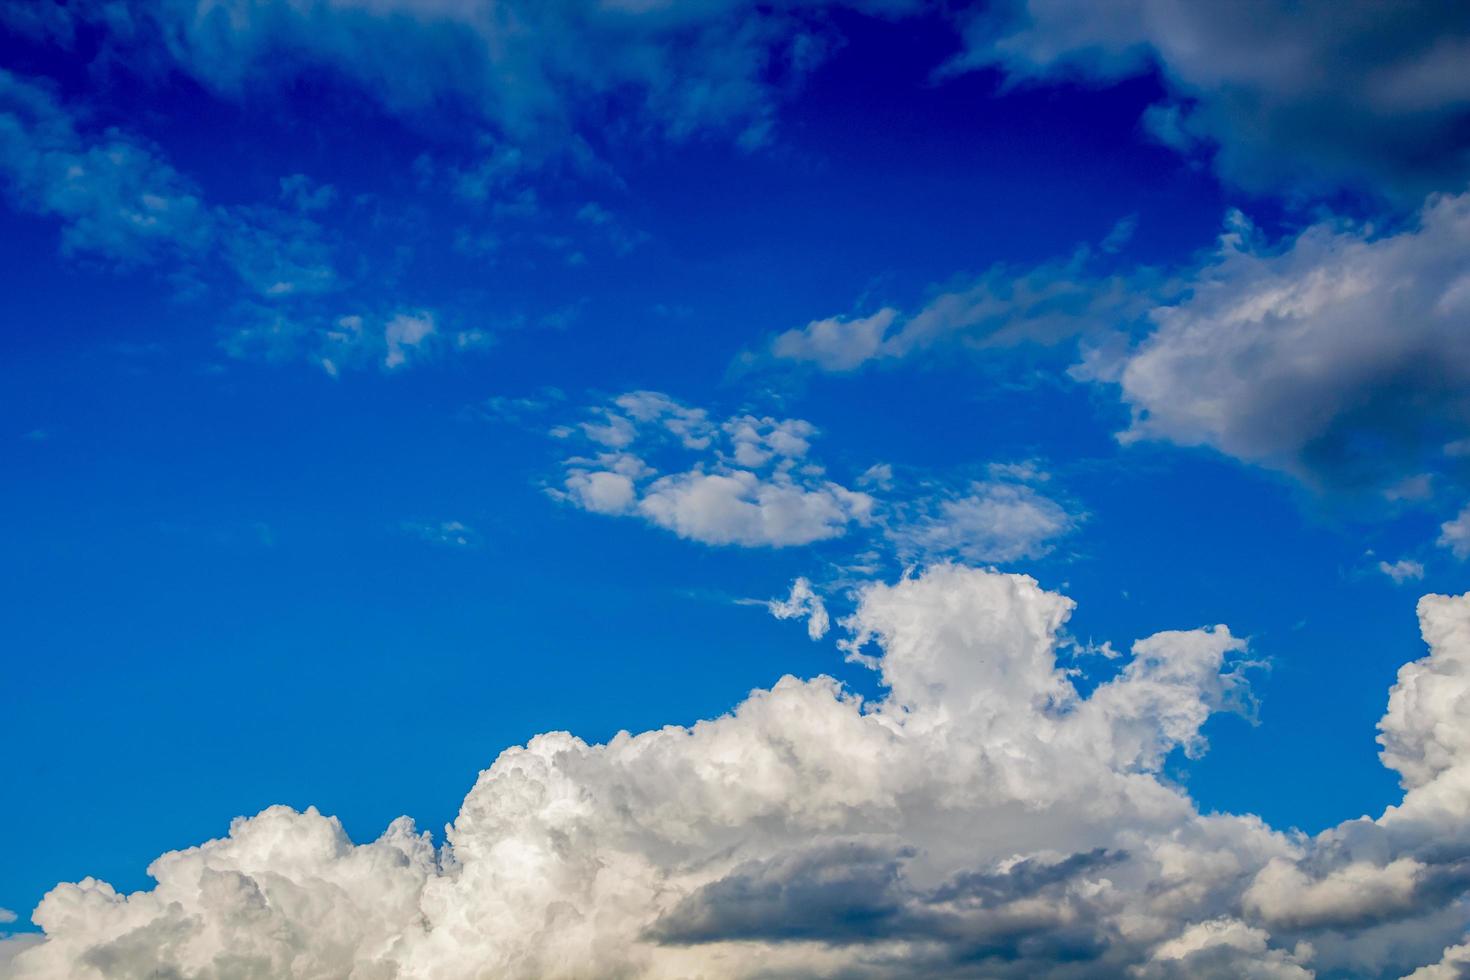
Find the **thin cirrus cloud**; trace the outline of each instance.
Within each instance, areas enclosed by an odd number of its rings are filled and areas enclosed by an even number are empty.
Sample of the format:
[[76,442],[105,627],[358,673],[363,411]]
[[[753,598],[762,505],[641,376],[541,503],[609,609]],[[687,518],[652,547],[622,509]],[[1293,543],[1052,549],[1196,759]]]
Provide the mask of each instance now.
[[1029,343],[1052,345],[1142,320],[1171,286],[1151,270],[1141,269],[1127,276],[1100,274],[1094,270],[1096,252],[1085,246],[1068,258],[1020,269],[1000,264],[960,285],[938,292],[911,315],[888,306],[864,317],[828,317],[779,334],[770,341],[769,353],[777,360],[808,364],[828,372],[849,372],[871,363],[889,362],[955,346],[976,350],[1002,349]]
[[886,15],[918,9],[911,0],[859,0],[766,6],[743,0],[700,0],[690,3],[443,3],[430,0],[267,2],[227,8],[184,0],[151,0],[132,5],[129,18],[110,17],[107,5],[87,2],[69,7],[70,18],[109,30],[118,55],[145,63],[165,59],[221,97],[235,98],[263,84],[284,84],[311,67],[324,67],[376,97],[386,109],[409,118],[450,104],[467,110],[484,127],[522,144],[578,143],[574,137],[584,117],[613,107],[633,113],[646,127],[676,140],[710,129],[726,131],[751,144],[766,139],[780,88],[808,71],[824,47],[822,13],[839,7]]
[[[150,868],[156,887],[125,896],[93,878],[54,887],[33,913],[46,938],[0,948],[0,967],[11,980],[57,980],[91,975],[276,976],[756,976],[1133,978],[1375,976],[1451,977],[1466,959],[1460,902],[1470,883],[1462,855],[1470,825],[1470,738],[1456,720],[1470,703],[1470,599],[1428,595],[1418,605],[1428,656],[1401,668],[1379,725],[1382,762],[1399,775],[1405,795],[1376,819],[1354,818],[1313,837],[1274,829],[1254,816],[1204,812],[1161,770],[1167,758],[1205,753],[1202,725],[1246,696],[1247,645],[1223,626],[1159,633],[1138,641],[1114,678],[1081,695],[1057,657],[1073,602],[1025,577],[941,564],[897,583],[862,586],[839,646],[878,674],[882,694],[866,702],[828,677],[783,679],[715,719],[591,744],[559,731],[507,750],[476,781],[440,848],[403,817],[374,842],[354,845],[335,818],[278,806],[232,823],[227,837],[161,856]],[[799,583],[778,616],[815,612]]]
[[592,410],[588,421],[552,430],[560,439],[585,445],[589,451],[565,459],[561,484],[549,490],[554,498],[595,514],[636,518],[702,544],[750,547],[789,547],[866,533],[862,544],[880,543],[905,562],[955,558],[971,562],[1004,563],[1043,556],[1079,523],[1080,517],[1030,485],[1046,477],[1030,465],[991,467],[988,478],[954,488],[924,480],[895,490],[892,466],[875,464],[853,481],[867,489],[855,490],[831,479],[810,454],[818,429],[807,420],[738,414],[720,421],[663,393],[636,390]]

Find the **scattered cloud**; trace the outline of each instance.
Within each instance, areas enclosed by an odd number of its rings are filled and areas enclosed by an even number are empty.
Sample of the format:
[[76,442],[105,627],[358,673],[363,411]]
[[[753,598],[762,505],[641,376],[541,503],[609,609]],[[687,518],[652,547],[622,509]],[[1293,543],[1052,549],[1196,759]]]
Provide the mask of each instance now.
[[338,285],[331,249],[320,226],[307,218],[266,205],[223,207],[208,204],[199,188],[171,166],[157,147],[116,127],[90,133],[78,124],[80,109],[63,103],[48,83],[0,70],[0,171],[13,202],[20,208],[60,221],[62,251],[68,255],[93,257],[128,266],[165,261],[185,291],[200,278],[222,273],[253,294],[264,299],[331,290]]
[[1470,737],[1458,721],[1470,707],[1470,597],[1425,596],[1418,608],[1429,655],[1401,668],[1379,728],[1383,762],[1401,775],[1404,798],[1377,818],[1355,818],[1314,837],[1277,831],[1253,816],[1200,812],[1178,784],[1160,775],[1167,758],[1204,753],[1203,724],[1239,691],[1245,644],[1224,627],[1158,633],[1135,643],[1117,675],[1083,697],[1056,658],[1072,602],[1024,577],[941,564],[895,583],[861,588],[841,646],[878,673],[882,695],[866,702],[829,678],[783,678],[714,720],[653,730],[594,745],[559,731],[506,751],[476,781],[440,848],[402,817],[376,841],[354,845],[335,818],[278,807],[233,822],[226,836],[154,861],[155,888],[125,896],[92,877],[53,888],[34,912],[46,938],[12,955],[7,972],[16,980],[78,976],[99,962],[118,975],[204,975],[222,963],[246,964],[262,975],[808,976],[1139,977],[1265,977],[1453,975],[1465,958],[1460,898],[1470,885],[1464,859]]
[[1470,505],[1467,505],[1456,517],[1442,524],[1437,542],[1439,546],[1450,550],[1455,557],[1462,560],[1470,557]]
[[1391,563],[1382,560],[1378,562],[1377,569],[1398,584],[1411,580],[1419,580],[1423,578],[1425,570],[1421,563],[1410,559],[1400,559]]
[[[804,420],[738,415],[717,423],[702,409],[687,406],[659,392],[637,391],[618,396],[610,406],[594,410],[591,419],[560,434],[577,434],[599,451],[565,460],[563,484],[552,495],[590,512],[637,517],[689,539],[709,544],[772,548],[799,545],[842,536],[852,524],[865,525],[872,519],[873,497],[827,479],[822,468],[806,458],[816,428]],[[667,456],[670,448],[682,457],[674,468],[651,464],[640,453]]]
[[1075,529],[1081,518],[1024,483],[991,480],[972,483],[964,492],[934,494],[900,506],[901,516],[891,522],[887,532],[902,558],[915,559],[955,558],[970,563],[1005,563],[1038,558],[1051,551],[1054,541]]
[[584,444],[593,451],[566,458],[561,486],[551,489],[552,496],[593,513],[635,517],[705,544],[776,547],[808,544],[862,531],[858,548],[881,547],[906,563],[958,557],[966,561],[1004,563],[1046,555],[1056,539],[1072,531],[1082,518],[1028,485],[1049,478],[1033,463],[997,464],[989,469],[992,478],[955,488],[939,481],[896,478],[892,465],[875,463],[852,480],[858,491],[832,480],[809,453],[819,430],[807,420],[742,414],[721,420],[659,392],[639,391],[619,396],[608,406],[593,408],[579,425],[554,427],[552,437]]
[[430,310],[402,311],[376,318],[357,314],[329,317],[304,312],[299,315],[270,306],[247,306],[235,316],[244,322],[225,335],[221,346],[232,357],[273,361],[309,361],[334,378],[346,370],[375,365],[384,371],[394,371],[434,360],[447,352],[465,352],[489,347],[492,336],[477,329],[441,331],[437,314]]
[[1415,204],[1429,190],[1460,190],[1470,176],[1470,158],[1464,153],[1464,127],[1470,116],[1470,76],[1463,67],[1470,54],[1470,14],[1455,0],[1385,5],[1372,0],[1201,4],[1180,0],[1130,0],[1101,8],[1081,0],[1020,0],[981,8],[969,16],[966,51],[947,66],[948,73],[981,66],[999,66],[1016,82],[1086,78],[1112,80],[1157,69],[1170,95],[1141,120],[1155,138],[1180,150],[1211,150],[1216,170],[1226,179],[1256,191],[1288,186],[1320,187],[1344,184],[1397,194]]
[[1216,247],[1169,275],[1147,268],[1105,278],[1086,274],[1087,254],[1023,271],[993,269],[970,285],[944,292],[911,317],[890,309],[860,320],[826,319],[772,340],[771,355],[838,372],[951,344],[982,348],[1032,341],[1080,340],[1082,359],[1071,371],[1076,379],[1116,385],[1133,418],[1120,437],[1126,444],[1148,439],[1213,448],[1238,459],[1285,472],[1320,490],[1372,491],[1389,501],[1419,503],[1433,499],[1470,432],[1470,297],[1470,194],[1433,196],[1411,222],[1387,230],[1328,217],[1278,242],[1269,241],[1240,213],[1232,213]]
[[779,620],[806,618],[808,635],[814,641],[823,638],[830,628],[830,620],[823,598],[813,590],[810,580],[799,576],[793,583],[789,596],[784,600],[770,600],[766,605],[770,612]]
[[404,532],[432,544],[455,548],[474,549],[481,546],[482,538],[477,530],[459,521],[443,521],[441,522],[405,522],[400,526]]
[[941,292],[910,315],[888,307],[861,318],[831,317],[776,335],[768,350],[776,360],[806,363],[824,371],[847,372],[874,362],[890,361],[952,346],[980,350],[1006,348],[1028,343],[1051,345],[1143,320],[1168,286],[1149,270],[1141,269],[1127,277],[1094,273],[1092,249],[1082,248],[1069,258],[1022,269],[999,264],[978,277]]
[[172,168],[152,145],[114,128],[88,138],[79,132],[71,115],[48,85],[0,69],[0,175],[4,175],[11,200],[20,208],[57,219],[62,224],[62,250],[69,255],[96,255],[125,265],[146,262],[166,253],[192,255],[208,247],[213,234],[213,216],[195,185]]

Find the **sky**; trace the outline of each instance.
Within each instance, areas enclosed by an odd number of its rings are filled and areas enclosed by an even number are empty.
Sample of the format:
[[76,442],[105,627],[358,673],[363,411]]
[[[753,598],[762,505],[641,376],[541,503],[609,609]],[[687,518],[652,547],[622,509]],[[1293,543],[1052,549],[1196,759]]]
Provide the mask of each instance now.
[[937,5],[908,0],[41,0],[0,6],[0,652],[0,839],[0,978],[971,977],[1462,977],[1470,974],[1470,303],[1470,10],[1456,3],[1011,0]]

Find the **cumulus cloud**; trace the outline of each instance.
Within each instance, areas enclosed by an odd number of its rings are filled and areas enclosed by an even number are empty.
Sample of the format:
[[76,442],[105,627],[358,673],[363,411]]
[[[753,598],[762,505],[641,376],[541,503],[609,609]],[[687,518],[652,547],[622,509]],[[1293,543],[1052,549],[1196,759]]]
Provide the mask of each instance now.
[[1385,762],[1404,777],[1405,799],[1376,820],[1354,819],[1311,839],[1275,831],[1254,817],[1204,813],[1159,770],[1173,752],[1203,752],[1202,723],[1229,703],[1245,644],[1223,627],[1159,633],[1137,643],[1123,669],[1084,698],[1057,662],[1057,644],[1073,603],[1029,578],[942,564],[896,583],[863,587],[842,645],[878,671],[884,693],[867,702],[829,678],[783,678],[718,719],[590,743],[556,732],[504,752],[477,780],[440,847],[402,818],[373,843],[353,844],[334,818],[277,807],[233,823],[227,836],[154,861],[155,888],[125,896],[94,878],[56,886],[34,912],[46,936],[0,967],[11,980],[154,975],[264,977],[684,976],[1265,977],[1455,975],[1466,921],[1464,851],[1470,765],[1470,597],[1426,596],[1419,612],[1430,655],[1402,669],[1381,726]]
[[1017,81],[1084,76],[1107,81],[1157,68],[1171,95],[1142,120],[1158,139],[1185,150],[1201,144],[1213,148],[1216,167],[1225,178],[1257,190],[1286,183],[1316,186],[1346,183],[1417,199],[1427,191],[1459,189],[1470,175],[1464,135],[1470,115],[1470,12],[1453,0],[1384,4],[1371,0],[1202,4],[1179,0],[1135,0],[1099,7],[1082,0],[1016,0],[984,9],[970,18],[967,49],[947,70],[997,65]]
[[[687,406],[659,392],[639,391],[624,393],[573,431],[602,451],[566,460],[563,484],[553,495],[596,514],[636,516],[686,538],[709,544],[778,547],[806,544],[843,535],[850,525],[870,522],[874,498],[827,479],[821,468],[806,459],[816,428],[804,420],[740,415],[716,423],[705,410]],[[666,453],[671,448],[683,453],[682,469],[660,469],[630,450],[637,443],[641,452]]]
[[988,478],[956,488],[932,479],[897,479],[891,464],[873,464],[854,478],[858,491],[832,480],[809,453],[819,430],[807,420],[742,414],[720,420],[658,392],[639,391],[621,395],[576,426],[559,426],[552,434],[587,444],[595,451],[565,459],[562,483],[551,495],[595,514],[636,517],[705,544],[778,547],[807,544],[863,531],[862,546],[881,549],[906,563],[955,558],[973,562],[1006,563],[1048,554],[1057,539],[1074,530],[1082,518],[1029,484],[1048,479],[1032,462],[991,465]]
[[1117,364],[1085,374],[1114,378],[1134,416],[1124,441],[1159,438],[1185,445],[1208,445],[1236,457],[1286,471],[1320,485],[1383,487],[1442,462],[1442,445],[1470,433],[1470,330],[1470,194],[1432,198],[1411,226],[1387,234],[1330,220],[1316,224],[1278,246],[1265,243],[1243,218],[1235,218],[1215,253],[1189,277],[1185,299],[1153,309],[1154,331]]

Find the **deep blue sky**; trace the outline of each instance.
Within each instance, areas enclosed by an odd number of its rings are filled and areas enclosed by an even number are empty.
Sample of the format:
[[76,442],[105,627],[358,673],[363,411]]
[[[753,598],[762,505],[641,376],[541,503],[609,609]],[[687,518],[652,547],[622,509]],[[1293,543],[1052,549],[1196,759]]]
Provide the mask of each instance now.
[[[713,716],[783,674],[829,673],[872,693],[872,676],[741,599],[781,597],[798,574],[827,585],[834,613],[844,609],[859,532],[787,548],[710,544],[555,498],[574,447],[547,432],[630,390],[657,390],[720,419],[742,413],[807,419],[819,430],[811,454],[845,487],[876,462],[891,464],[909,492],[984,479],[988,463],[1030,460],[1051,475],[1039,488],[1075,517],[1075,530],[999,564],[1077,599],[1072,634],[1119,647],[1157,630],[1226,622],[1269,667],[1252,672],[1258,722],[1226,714],[1209,723],[1210,753],[1169,767],[1202,805],[1314,831],[1395,800],[1395,778],[1377,763],[1373,729],[1398,665],[1423,654],[1412,609],[1419,592],[1465,590],[1465,566],[1433,540],[1464,499],[1451,469],[1429,499],[1403,501],[1314,481],[1244,453],[1161,440],[1119,445],[1130,415],[1116,388],[1067,373],[1093,335],[979,351],[958,344],[828,375],[764,355],[773,335],[823,318],[916,308],[1002,263],[1005,277],[1088,249],[1087,276],[1191,275],[1237,208],[1257,224],[1268,254],[1323,215],[1404,223],[1415,207],[1347,182],[1312,193],[1231,179],[1206,150],[1180,153],[1147,133],[1140,117],[1170,91],[1159,70],[1012,84],[998,66],[940,78],[933,73],[964,44],[950,21],[933,15],[890,22],[842,13],[825,21],[826,53],[805,78],[773,81],[770,132],[753,146],[723,121],[670,137],[621,93],[578,112],[576,153],[566,132],[503,140],[453,98],[405,111],[329,65],[227,91],[86,24],[69,43],[12,28],[0,48],[0,63],[71,118],[79,150],[118,132],[188,181],[212,209],[281,208],[280,179],[297,173],[335,189],[329,207],[304,213],[327,243],[337,285],[287,309],[255,294],[222,264],[225,247],[170,244],[143,255],[64,237],[87,216],[25,188],[27,138],[0,144],[8,196],[1,212],[0,531],[0,740],[7,752],[0,836],[16,842],[0,871],[0,906],[25,913],[54,882],[95,875],[131,891],[154,855],[223,833],[230,818],[282,802],[338,814],[355,839],[368,839],[401,812],[438,829],[500,748],[564,728],[590,739]],[[374,353],[330,376],[305,342],[283,351],[232,347],[230,336],[263,307],[304,323],[432,310],[440,335],[480,330],[474,350],[440,349],[392,370]],[[523,145],[528,161],[478,199],[455,192],[454,172],[490,158],[495,145]],[[1395,583],[1377,561],[1420,560],[1423,580]],[[878,547],[876,578],[897,576],[906,557]],[[466,545],[430,540],[450,521],[468,528]],[[1137,223],[1118,246],[1100,246],[1120,221]],[[1081,659],[1091,677],[1108,676],[1111,661]],[[1137,322],[1105,327],[1137,337]]]

